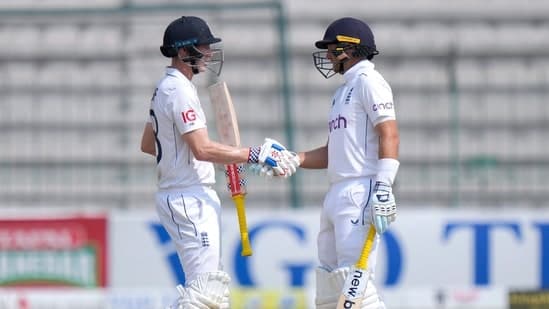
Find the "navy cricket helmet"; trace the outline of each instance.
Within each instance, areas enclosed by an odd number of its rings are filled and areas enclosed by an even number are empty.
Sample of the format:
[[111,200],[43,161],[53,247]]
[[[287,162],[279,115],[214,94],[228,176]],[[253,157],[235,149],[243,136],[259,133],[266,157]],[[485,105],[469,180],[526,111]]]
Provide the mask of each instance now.
[[376,47],[373,33],[368,25],[362,21],[351,17],[344,17],[333,22],[329,25],[322,40],[316,42],[315,46],[320,49],[327,49],[327,44],[348,43],[368,47],[369,49],[376,50]]
[[[357,19],[350,17],[344,17],[331,23],[326,30],[323,39],[315,43],[315,47],[324,50],[313,52],[313,58],[314,64],[317,69],[325,78],[329,78],[338,73],[343,74],[345,70],[345,64],[350,60],[349,56],[359,59],[366,59],[370,60],[379,53],[376,48],[374,36],[369,26],[365,23]],[[335,49],[328,50],[329,44],[336,44]],[[328,57],[330,53],[332,60]]]
[[207,45],[221,42],[221,39],[213,36],[207,23],[201,18],[193,16],[183,16],[171,22],[165,30],[163,38],[163,44],[160,48],[163,55],[168,58],[175,57],[179,48],[191,46],[203,45]]

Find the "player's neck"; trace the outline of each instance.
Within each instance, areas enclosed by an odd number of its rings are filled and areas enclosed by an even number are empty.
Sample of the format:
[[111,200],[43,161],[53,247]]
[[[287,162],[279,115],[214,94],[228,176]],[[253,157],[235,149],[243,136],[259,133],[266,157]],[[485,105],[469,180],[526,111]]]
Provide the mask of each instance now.
[[343,73],[347,72],[350,69],[358,63],[364,59],[355,58],[351,58],[344,64],[344,68]]
[[179,70],[188,80],[192,80],[192,78],[194,75],[192,68],[182,61],[176,58],[172,58],[171,68],[172,67],[173,67]]

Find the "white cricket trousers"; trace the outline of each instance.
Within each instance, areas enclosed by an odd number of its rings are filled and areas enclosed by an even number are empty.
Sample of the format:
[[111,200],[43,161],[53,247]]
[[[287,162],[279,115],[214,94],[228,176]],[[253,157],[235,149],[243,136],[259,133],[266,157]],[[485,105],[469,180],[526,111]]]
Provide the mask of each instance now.
[[[329,271],[342,267],[350,266],[356,263],[361,251],[370,226],[370,210],[367,204],[370,200],[374,182],[371,178],[357,178],[345,179],[331,185],[325,197],[320,219],[320,227],[317,240],[318,256],[321,267]],[[373,277],[376,264],[378,246],[380,238],[377,234],[368,261],[368,267]]]
[[217,271],[221,269],[221,248],[220,241],[221,209],[219,197],[215,191],[208,186],[198,185],[179,190],[159,191],[156,195],[156,208],[160,221],[169,234],[174,243],[185,274],[186,283],[195,280],[198,274]]

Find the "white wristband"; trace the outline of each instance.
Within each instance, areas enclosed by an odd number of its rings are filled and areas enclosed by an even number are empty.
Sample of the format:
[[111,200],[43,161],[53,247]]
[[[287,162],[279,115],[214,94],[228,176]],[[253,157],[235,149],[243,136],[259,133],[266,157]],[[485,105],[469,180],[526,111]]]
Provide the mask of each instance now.
[[390,158],[383,158],[378,160],[378,172],[376,176],[376,182],[379,181],[387,183],[392,186],[398,170],[400,164],[398,160]]

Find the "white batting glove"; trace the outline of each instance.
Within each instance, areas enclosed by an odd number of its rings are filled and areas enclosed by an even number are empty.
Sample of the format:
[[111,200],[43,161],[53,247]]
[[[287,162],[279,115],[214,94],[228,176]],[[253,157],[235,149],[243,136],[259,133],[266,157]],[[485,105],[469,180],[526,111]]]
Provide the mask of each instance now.
[[374,188],[372,201],[370,203],[371,216],[371,220],[378,234],[384,233],[388,228],[390,224],[396,220],[397,209],[395,199],[392,190],[391,186],[387,183],[377,181]]
[[260,176],[270,178],[274,176],[286,178],[292,176],[297,170],[300,164],[299,155],[298,157],[297,153],[286,150],[281,150],[279,161],[277,161],[278,166],[283,170],[282,174],[279,169],[274,169],[271,165],[267,164],[256,163],[250,166],[249,171],[254,174]]
[[277,141],[273,139],[269,138],[265,138],[265,140],[261,148],[258,159],[258,163],[261,163],[266,165],[271,166],[276,173],[282,173],[284,172],[280,164],[282,157],[282,152],[287,148]]
[[255,175],[264,177],[269,178],[273,177],[274,173],[273,174],[273,169],[268,165],[258,164],[260,163],[255,163],[251,165],[250,166],[248,170],[249,171]]
[[297,169],[300,165],[300,160],[298,154],[295,152],[284,150],[282,153],[282,157],[280,163],[281,166],[284,171],[284,175],[276,175],[278,176],[282,176],[286,178],[292,176],[297,170]]
[[283,160],[283,156],[282,152],[286,150],[286,149],[282,144],[275,140],[270,138],[266,138],[264,142],[261,146],[257,147],[251,147],[250,149],[248,161],[250,163],[258,163],[265,166],[269,166],[273,171],[274,175],[284,175],[285,173],[284,167],[286,167],[286,163],[281,160]]

